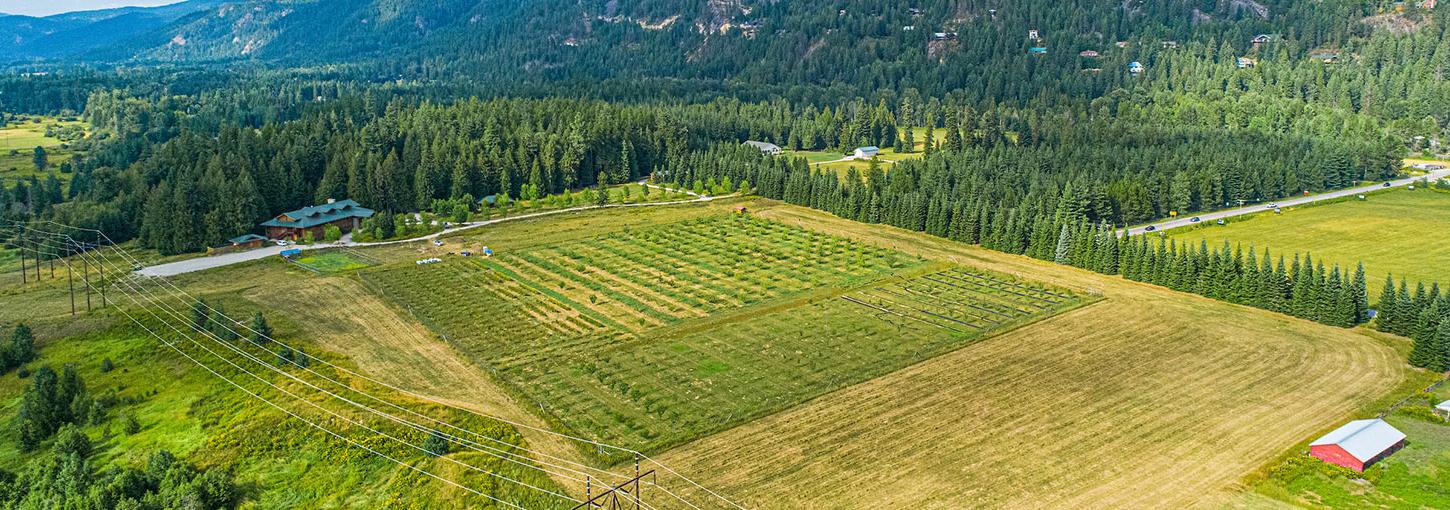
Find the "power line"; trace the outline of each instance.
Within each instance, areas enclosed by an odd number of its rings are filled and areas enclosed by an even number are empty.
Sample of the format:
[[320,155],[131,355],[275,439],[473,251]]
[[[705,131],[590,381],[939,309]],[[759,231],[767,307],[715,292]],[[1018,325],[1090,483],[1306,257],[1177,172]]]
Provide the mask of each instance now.
[[[232,380],[184,351],[125,310],[117,307],[130,320],[169,347],[210,373],[255,398],[311,426],[392,462],[501,504],[522,510],[528,510],[523,507],[497,498],[462,484],[401,461],[303,417],[295,412],[278,404]],[[153,317],[170,327],[181,336],[187,337],[171,324],[148,310]],[[145,308],[133,295],[126,295],[139,306]],[[302,398],[268,383],[268,384],[305,402]],[[239,370],[261,380],[259,377],[233,364]],[[221,358],[208,348],[201,346],[207,351]],[[186,337],[195,345],[195,340]]]
[[[465,413],[554,436],[599,447],[633,454],[638,461],[642,461],[654,466],[680,480],[687,485],[712,496],[716,500],[737,509],[744,510],[744,508],[640,452],[533,426],[459,407],[385,383],[293,348],[285,343],[265,335],[259,335],[282,346],[336,370],[388,389],[420,399],[446,408],[460,411]],[[538,457],[547,458],[582,468],[583,470],[543,462],[536,459],[505,451],[501,453],[521,457],[553,468],[566,470],[592,478],[589,473],[601,473],[611,477],[627,478],[627,476],[593,467],[571,460],[528,449],[518,445],[514,445],[465,429],[457,427],[450,423],[420,414],[412,410],[397,405],[363,391],[352,388],[300,364],[294,360],[285,360],[338,386],[371,399],[448,428],[492,441],[501,443],[518,450],[526,452]],[[119,247],[107,236],[99,230],[78,228],[51,221],[43,221],[49,224],[73,231],[92,232],[100,239],[104,239],[106,246],[135,267],[140,268],[140,263],[125,250]],[[422,426],[409,420],[404,420],[390,414],[380,412],[370,407],[333,394],[304,381],[297,380],[333,396],[374,413],[384,415],[395,421],[407,426],[418,427]],[[655,483],[649,483],[685,505],[698,510],[698,506],[676,494],[666,487]],[[432,431],[451,438],[478,451],[478,447],[489,448],[476,442],[436,430]],[[165,278],[158,278],[162,284],[172,289],[169,293],[174,296],[179,295],[195,300],[190,295]],[[258,333],[243,323],[225,315],[203,303],[206,309],[256,335]],[[22,226],[32,231],[63,237],[82,249],[83,253],[87,252],[86,248],[66,234],[55,233]],[[535,467],[541,471],[563,478],[579,480]],[[232,334],[240,334],[236,330],[223,324]],[[133,274],[131,280],[140,280],[144,278]],[[180,315],[175,310],[171,309],[172,315]],[[90,247],[100,248],[99,243]],[[282,372],[296,380],[295,376]],[[103,258],[101,265],[107,263]],[[500,458],[504,458],[497,455],[491,455]]]
[[[241,372],[275,389],[328,414],[379,435],[425,453],[431,453],[427,449],[368,426],[358,421],[335,412],[275,384],[238,365],[234,362],[185,334],[172,323],[148,310],[151,315],[199,347]],[[279,372],[328,395],[343,400],[348,400],[277,369],[254,355],[238,349],[205,329],[192,325],[192,329],[252,361]],[[440,459],[466,468],[560,498],[577,502],[577,499],[510,478],[445,456]],[[144,297],[154,305],[165,308],[166,313],[177,319],[185,321],[185,317],[168,305],[148,295],[129,282],[123,280],[122,284]],[[133,294],[126,295],[139,305]]]

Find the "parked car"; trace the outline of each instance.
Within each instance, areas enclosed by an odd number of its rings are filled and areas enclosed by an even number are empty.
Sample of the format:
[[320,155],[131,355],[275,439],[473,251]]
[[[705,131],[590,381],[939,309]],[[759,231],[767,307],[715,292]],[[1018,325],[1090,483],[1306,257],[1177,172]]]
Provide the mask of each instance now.
[[288,241],[279,239],[279,240],[274,241],[277,246],[286,246],[289,244]]
[[1152,232],[1157,230],[1157,227],[1151,225],[1145,228],[1145,232]]
[[1191,223],[1197,223],[1201,221],[1201,218],[1196,216],[1194,218],[1193,216],[1190,220]]
[[1217,225],[1226,225],[1226,223],[1227,223],[1225,219],[1220,219],[1216,221]]

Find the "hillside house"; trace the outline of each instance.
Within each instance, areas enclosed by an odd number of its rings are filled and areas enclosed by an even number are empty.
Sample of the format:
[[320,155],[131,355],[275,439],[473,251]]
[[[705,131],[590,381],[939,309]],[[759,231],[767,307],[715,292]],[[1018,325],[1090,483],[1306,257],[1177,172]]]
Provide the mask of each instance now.
[[1096,58],[1100,57],[1100,52],[1093,50],[1084,50],[1079,53],[1079,56],[1083,58]]
[[1179,42],[1171,40],[1166,41],[1162,41],[1160,46],[1164,49],[1175,49],[1179,47]]
[[1437,405],[1434,409],[1435,414],[1445,419],[1450,420],[1450,399]]
[[1258,34],[1251,39],[1251,43],[1256,47],[1273,42],[1274,36],[1269,34]]
[[1135,75],[1139,75],[1144,72],[1145,68],[1144,65],[1137,61],[1132,61],[1128,66],[1128,70],[1131,74]]
[[311,232],[314,239],[323,239],[326,226],[336,226],[344,233],[352,232],[360,226],[361,220],[371,217],[375,214],[373,210],[361,207],[357,202],[348,199],[340,201],[329,200],[327,204],[307,207],[281,214],[276,217],[261,224],[265,228],[268,238],[298,240],[303,238],[306,232]]
[[744,145],[752,146],[759,150],[763,153],[774,156],[783,153],[783,148],[771,143],[758,141],[745,141]]
[[879,148],[875,146],[869,146],[865,147],[861,147],[854,150],[853,153],[855,159],[871,159],[876,157],[879,153]]
[[1366,419],[1353,421],[1312,442],[1310,446],[1310,454],[1326,462],[1361,472],[1387,457],[1404,446],[1406,435],[1381,419]]
[[932,34],[931,39],[935,41],[953,41],[957,40],[958,36],[957,32],[936,32]]
[[1040,40],[1040,35],[1038,30],[1033,29],[1028,31],[1028,39],[1035,41]]
[[1028,49],[1030,54],[1039,55],[1044,55],[1048,52],[1046,47],[1032,47]]
[[1241,69],[1254,67],[1258,63],[1253,59],[1244,57],[1240,57],[1236,59],[1236,67]]

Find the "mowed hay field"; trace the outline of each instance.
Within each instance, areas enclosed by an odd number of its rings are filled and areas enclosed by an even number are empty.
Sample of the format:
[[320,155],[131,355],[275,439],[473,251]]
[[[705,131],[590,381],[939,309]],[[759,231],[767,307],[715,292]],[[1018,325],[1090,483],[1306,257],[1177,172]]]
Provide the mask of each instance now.
[[863,225],[795,207],[779,206],[758,212],[761,216],[937,260],[1030,278],[1083,293],[1100,293],[1105,300],[980,342],[668,452],[661,460],[756,508],[1165,508],[1220,505],[1234,493],[1240,480],[1295,445],[1329,429],[1395,388],[1405,377],[1404,363],[1394,346],[1352,330],[1343,330],[1016,256],[1010,256],[882,226]]
[[738,215],[716,215],[517,250],[499,249],[497,258],[452,258],[440,264],[419,265],[408,262],[363,272],[363,279],[383,296],[407,310],[499,378],[566,431],[652,452],[791,407],[817,396],[952,350],[980,337],[1016,327],[1084,303],[1082,297],[1026,281],[919,258],[795,226]]
[[1242,245],[1247,248],[1250,244],[1292,257],[1293,252],[1311,253],[1316,261],[1350,267],[1362,261],[1365,265],[1372,297],[1377,299],[1387,272],[1397,279],[1408,278],[1412,290],[1417,282],[1450,284],[1450,243],[1434,241],[1450,229],[1450,194],[1426,190],[1398,190],[1369,195],[1366,201],[1351,200],[1324,205],[1285,209],[1283,215],[1261,214],[1245,219],[1238,219],[1225,226],[1208,226],[1193,230],[1169,231],[1170,238],[1196,246],[1205,239],[1213,246],[1220,246],[1225,240]]

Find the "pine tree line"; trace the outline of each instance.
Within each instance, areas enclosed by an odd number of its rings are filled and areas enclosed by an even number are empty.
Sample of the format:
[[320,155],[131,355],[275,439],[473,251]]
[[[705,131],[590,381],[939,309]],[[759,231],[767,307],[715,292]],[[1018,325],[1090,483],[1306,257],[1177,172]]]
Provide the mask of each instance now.
[[1450,293],[1442,293],[1437,283],[1427,289],[1422,282],[1411,295],[1408,282],[1402,279],[1397,288],[1392,274],[1386,280],[1377,311],[1376,326],[1378,330],[1411,338],[1414,344],[1409,359],[1410,365],[1437,371],[1450,371]]
[[[1106,220],[1092,221],[1094,201],[1074,191],[1071,183],[1056,191],[1036,184],[1026,196],[1016,195],[1015,202],[996,202],[980,189],[957,197],[930,174],[917,174],[898,165],[888,174],[873,164],[864,176],[852,169],[842,179],[834,172],[815,172],[802,160],[762,157],[749,151],[724,146],[696,159],[689,174],[695,179],[735,178],[751,181],[759,195],[825,211],[856,221],[887,224],[1009,253],[1020,254],[1160,285],[1213,298],[1279,312],[1335,326],[1350,327],[1368,321],[1370,308],[1362,265],[1350,269],[1316,263],[1310,255],[1274,258],[1269,252],[1226,245],[1212,250],[1205,242],[1196,247],[1141,236],[1124,239]],[[931,167],[954,161],[928,158],[924,165]]]

